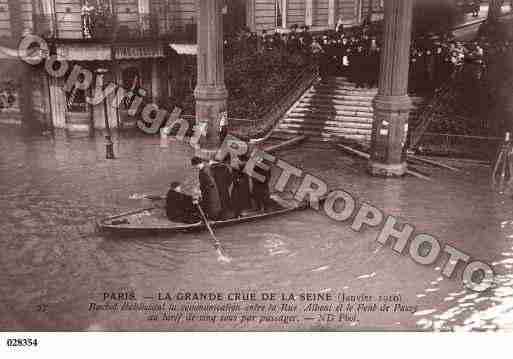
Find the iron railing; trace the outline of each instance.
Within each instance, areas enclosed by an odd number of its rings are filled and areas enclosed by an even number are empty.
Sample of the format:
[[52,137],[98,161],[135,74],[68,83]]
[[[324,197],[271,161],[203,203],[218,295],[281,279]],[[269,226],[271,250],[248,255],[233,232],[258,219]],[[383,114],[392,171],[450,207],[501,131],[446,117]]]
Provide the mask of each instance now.
[[425,132],[422,137],[413,149],[420,154],[475,159],[488,161],[494,159],[498,149],[504,139],[500,137],[465,135],[435,133]]
[[182,26],[174,25],[170,23],[165,15],[156,13],[138,13],[127,17],[126,15],[114,14],[109,11],[97,12],[99,13],[82,14],[80,23],[74,23],[75,28],[66,27],[66,32],[60,33],[59,29],[63,28],[63,23],[56,18],[54,14],[33,14],[34,31],[37,35],[47,38],[65,39],[70,38],[76,39],[77,35],[84,40],[117,41],[175,39],[179,41],[194,41],[195,24],[186,24]]
[[[255,119],[236,118],[230,117],[228,120],[229,128],[229,132],[233,135],[242,140],[260,139],[268,136],[287,111],[313,83],[318,78],[318,74],[314,65],[307,65],[289,84],[284,90],[284,94],[275,103],[271,104],[267,110],[262,115]],[[191,123],[195,123],[195,117],[191,115],[182,115],[181,118],[185,119]]]

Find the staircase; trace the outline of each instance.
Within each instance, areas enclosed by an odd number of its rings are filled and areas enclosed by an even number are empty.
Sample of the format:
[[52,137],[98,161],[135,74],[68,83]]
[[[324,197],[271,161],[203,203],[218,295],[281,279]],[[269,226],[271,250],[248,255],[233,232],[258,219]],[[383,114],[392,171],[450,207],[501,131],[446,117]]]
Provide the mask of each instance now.
[[370,142],[373,118],[372,100],[377,93],[377,88],[373,89],[356,88],[355,84],[342,77],[334,77],[329,79],[314,83],[292,107],[278,124],[273,133],[273,137],[284,138],[293,135],[307,135],[310,141],[320,142],[335,141],[342,139],[347,139],[360,142]]

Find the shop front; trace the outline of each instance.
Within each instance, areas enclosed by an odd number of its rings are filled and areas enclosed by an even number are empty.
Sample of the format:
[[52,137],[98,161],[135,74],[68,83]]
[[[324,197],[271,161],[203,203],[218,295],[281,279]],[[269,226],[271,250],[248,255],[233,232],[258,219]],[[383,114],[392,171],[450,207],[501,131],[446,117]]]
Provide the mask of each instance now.
[[[56,76],[46,73],[49,89],[48,93],[53,127],[77,131],[92,131],[96,129],[105,129],[107,120],[111,128],[126,128],[134,126],[140,114],[141,106],[136,105],[140,103],[158,102],[166,96],[167,84],[167,65],[164,55],[164,50],[161,45],[114,44],[58,44],[57,49],[57,59],[61,62],[66,63],[67,71],[64,76]],[[91,85],[84,89],[79,83],[76,87],[71,75],[76,67],[91,74]],[[88,98],[101,98],[100,92],[107,94],[101,102],[95,101],[88,101]],[[114,86],[114,91],[104,90],[110,86]],[[136,97],[142,97],[137,103]],[[139,111],[133,111],[136,106]],[[105,110],[105,100],[107,105]]]

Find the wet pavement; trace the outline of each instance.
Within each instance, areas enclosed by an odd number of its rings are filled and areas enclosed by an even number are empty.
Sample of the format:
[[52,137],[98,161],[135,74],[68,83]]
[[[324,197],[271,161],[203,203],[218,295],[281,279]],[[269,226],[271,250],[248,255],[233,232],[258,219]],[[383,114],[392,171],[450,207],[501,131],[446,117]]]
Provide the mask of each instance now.
[[[95,221],[103,217],[143,206],[136,198],[145,193],[162,194],[171,180],[194,182],[189,160],[193,150],[179,142],[162,149],[159,139],[140,135],[124,135],[115,139],[116,161],[106,161],[103,139],[59,133],[54,136],[26,136],[18,129],[3,126],[0,138],[0,329],[79,330],[182,330],[186,329],[319,330],[492,330],[513,328],[513,221],[512,198],[494,193],[489,184],[489,166],[465,163],[461,174],[426,167],[418,169],[432,174],[434,182],[413,178],[383,180],[367,176],[364,163],[335,150],[306,147],[283,152],[280,157],[327,181],[332,189],[342,189],[416,227],[417,231],[430,234],[478,259],[493,264],[498,278],[496,287],[484,293],[475,293],[465,289],[460,279],[462,268],[458,267],[454,278],[448,279],[440,275],[447,256],[431,266],[417,265],[409,256],[396,254],[389,246],[376,243],[377,230],[368,229],[356,234],[347,223],[338,223],[312,210],[294,213],[278,218],[215,230],[232,262],[220,264],[207,233],[185,234],[158,238],[148,237],[125,240],[107,238],[95,232]],[[200,291],[228,292],[233,291],[342,293],[346,295],[399,296],[406,309],[391,313],[361,313],[357,321],[332,324],[305,321],[253,323],[178,323],[146,320],[142,314],[99,312],[88,312],[89,303],[102,297],[103,292],[134,290],[139,297],[159,292]]]

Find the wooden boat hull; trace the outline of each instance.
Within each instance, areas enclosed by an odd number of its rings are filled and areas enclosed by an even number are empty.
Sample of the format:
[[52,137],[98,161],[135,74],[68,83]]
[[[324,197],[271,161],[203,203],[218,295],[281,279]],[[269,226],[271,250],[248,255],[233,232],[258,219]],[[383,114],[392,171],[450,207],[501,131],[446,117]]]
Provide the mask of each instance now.
[[[207,227],[202,221],[194,224],[186,224],[169,221],[165,215],[163,208],[153,207],[149,208],[139,209],[103,219],[97,223],[97,227],[101,233],[122,237],[151,235],[155,236],[170,235],[179,233],[207,231]],[[254,212],[242,217],[219,221],[212,221],[208,223],[214,228],[224,227],[239,224],[247,223],[287,214],[296,211],[308,208],[307,203],[299,204],[293,204],[289,201],[274,197],[274,199],[277,204],[277,208],[266,212]]]

